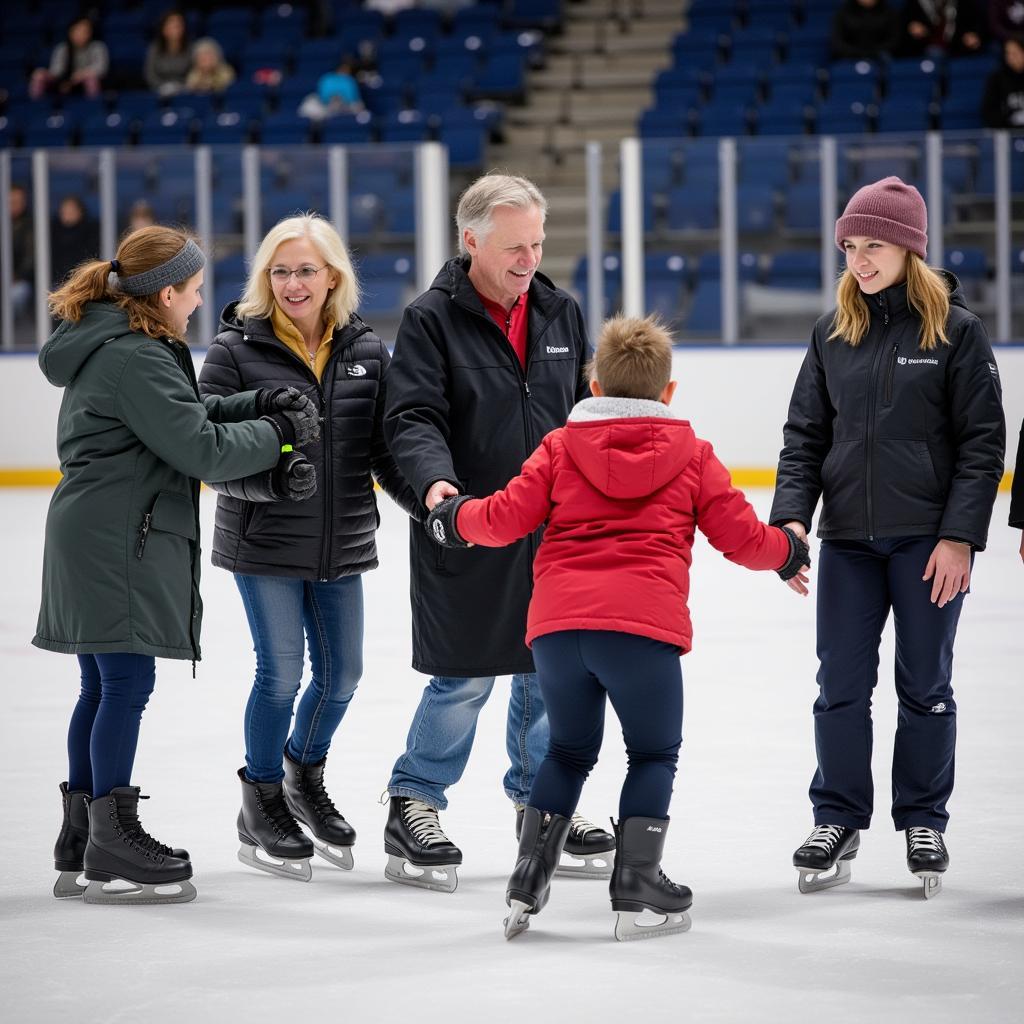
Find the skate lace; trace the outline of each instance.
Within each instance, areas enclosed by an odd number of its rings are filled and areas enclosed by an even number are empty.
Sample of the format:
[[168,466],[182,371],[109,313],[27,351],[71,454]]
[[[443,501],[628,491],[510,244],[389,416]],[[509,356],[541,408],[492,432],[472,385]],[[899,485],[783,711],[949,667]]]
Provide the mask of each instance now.
[[944,851],[944,846],[941,834],[936,830],[925,827],[910,827],[908,831],[909,851],[911,855],[922,853],[934,853],[942,855]]
[[[137,813],[133,813],[123,810],[119,810],[118,817],[122,833],[126,839],[144,851],[165,856],[170,856],[172,852],[171,848],[160,842],[146,831],[142,825]],[[148,795],[139,794],[139,800],[149,799]]]
[[326,790],[322,773],[311,777],[307,775],[303,775],[303,792],[313,805],[316,812],[322,820],[333,817],[342,817]]
[[418,841],[423,845],[427,846],[451,842],[439,825],[438,814],[436,809],[419,800],[409,798],[404,801],[402,811],[403,817],[410,830]]
[[826,853],[830,853],[840,839],[844,830],[842,826],[828,825],[823,825],[815,828],[802,846],[807,847],[817,847],[823,849]]
[[573,837],[581,839],[590,833],[604,831],[600,827],[587,819],[578,813],[574,813],[571,818],[570,823],[570,833]]
[[283,836],[302,832],[287,806],[282,791],[272,796],[264,797],[257,792],[257,802],[259,807],[276,833]]

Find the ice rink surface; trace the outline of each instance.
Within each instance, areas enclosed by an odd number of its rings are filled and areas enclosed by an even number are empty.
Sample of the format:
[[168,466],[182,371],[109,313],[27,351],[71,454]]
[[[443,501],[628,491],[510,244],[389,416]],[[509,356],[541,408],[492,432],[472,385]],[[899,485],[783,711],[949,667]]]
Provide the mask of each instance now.
[[[876,820],[863,840],[850,885],[802,897],[790,856],[812,827],[806,789],[814,766],[810,708],[816,692],[812,602],[792,594],[772,573],[748,574],[698,542],[691,593],[696,649],[684,659],[686,721],[665,869],[694,890],[693,931],[652,941],[616,943],[605,882],[558,878],[549,905],[524,935],[503,939],[504,884],[515,860],[514,814],[502,791],[507,680],[500,679],[480,721],[473,757],[441,823],[465,853],[458,890],[451,896],[398,886],[383,879],[385,808],[378,804],[426,679],[410,670],[406,520],[383,498],[380,569],[366,576],[366,672],[328,761],[327,787],[359,834],[350,874],[315,859],[311,884],[278,880],[236,862],[237,767],[242,763],[241,719],[255,661],[240,601],[229,574],[208,566],[214,496],[204,493],[204,658],[193,681],[189,663],[162,661],[143,727],[134,780],[153,798],[142,806],[143,821],[159,839],[191,850],[199,896],[193,904],[161,907],[99,907],[52,899],[52,845],[59,825],[59,784],[66,776],[65,729],[76,694],[75,659],[30,648],[36,618],[46,490],[0,491],[0,529],[6,541],[0,614],[0,663],[4,688],[0,853],[0,1015],[11,1024],[147,1022],[446,1022],[651,1021],[1010,1022],[1024,1014],[1024,756],[1024,570],[1015,552],[1021,535],[1006,528],[1007,495],[996,505],[989,548],[978,560],[958,639],[955,684],[959,714],[958,778],[947,835],[952,861],[941,896],[926,902],[904,863],[903,835],[893,831],[887,807],[894,712],[891,634],[883,647],[875,720]],[[581,811],[600,822],[615,814],[624,761],[617,724],[610,714],[604,755],[584,792]],[[766,515],[771,493],[761,490],[751,500]]]

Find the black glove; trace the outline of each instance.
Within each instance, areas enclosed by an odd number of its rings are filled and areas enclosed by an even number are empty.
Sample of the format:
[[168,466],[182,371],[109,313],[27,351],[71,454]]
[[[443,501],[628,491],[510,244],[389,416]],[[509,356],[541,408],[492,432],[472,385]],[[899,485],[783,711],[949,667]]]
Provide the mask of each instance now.
[[788,537],[790,546],[790,552],[788,560],[777,572],[782,580],[787,581],[795,577],[803,566],[810,566],[811,562],[808,545],[788,526],[780,527]]
[[273,424],[278,432],[282,445],[291,445],[300,447],[312,441],[318,441],[320,436],[319,416],[315,404],[294,388],[280,388],[278,389],[261,389],[257,401],[257,409],[261,414],[261,418]]
[[316,477],[314,465],[298,452],[285,452],[272,472],[271,478],[273,491],[278,500],[302,501],[312,497],[316,491]]
[[425,528],[433,540],[440,545],[447,548],[466,548],[471,545],[459,535],[455,526],[458,509],[466,501],[474,497],[470,495],[456,495],[446,498],[437,504],[430,513],[425,524]]

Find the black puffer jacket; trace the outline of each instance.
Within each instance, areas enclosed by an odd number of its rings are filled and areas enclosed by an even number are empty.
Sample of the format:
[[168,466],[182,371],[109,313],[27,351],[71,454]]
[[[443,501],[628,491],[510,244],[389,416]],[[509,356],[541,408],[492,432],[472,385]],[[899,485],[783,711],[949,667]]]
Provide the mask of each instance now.
[[970,543],[978,551],[985,547],[991,512],[1003,470],[1005,435],[1000,383],[992,350],[981,321],[967,309],[955,277],[945,274],[952,298],[946,327],[949,343],[924,352],[919,347],[920,318],[908,305],[905,285],[894,286],[867,300],[872,319],[867,334],[857,348],[839,339],[827,341],[835,312],[819,318],[792,395],[770,521],[775,525],[795,520],[809,527],[820,495],[824,500],[817,535],[824,539],[871,539],[878,537],[931,535]]
[[1009,518],[1009,523],[1011,527],[1024,529],[1024,423],[1022,423],[1018,445],[1015,468],[1011,492],[1011,502]]
[[[526,373],[501,329],[487,314],[467,275],[468,261],[454,259],[443,267],[429,290],[407,307],[397,338],[390,375],[385,426],[391,453],[421,500],[438,480],[447,480],[469,493],[483,497],[505,486],[548,432],[563,425],[575,402],[589,393],[582,370],[590,354],[582,315],[575,301],[540,274],[534,276],[529,293]],[[416,523],[411,524],[411,587],[413,622],[413,667],[422,672],[459,677],[533,672],[533,660],[525,644],[526,614],[532,590],[532,565],[539,534],[503,548],[445,549],[437,546]]]
[[378,566],[375,534],[379,521],[373,487],[373,477],[409,514],[424,518],[425,512],[388,453],[382,425],[389,354],[380,339],[356,316],[336,330],[322,382],[318,382],[312,370],[274,335],[270,319],[246,318],[240,322],[231,303],[221,315],[221,330],[208,351],[199,379],[203,395],[224,395],[257,388],[296,387],[318,405],[322,420],[320,441],[301,448],[317,470],[317,494],[304,502],[256,503],[235,498],[255,483],[254,493],[264,490],[254,481],[216,486],[223,492],[218,502],[212,564],[238,573],[329,580],[364,572]]

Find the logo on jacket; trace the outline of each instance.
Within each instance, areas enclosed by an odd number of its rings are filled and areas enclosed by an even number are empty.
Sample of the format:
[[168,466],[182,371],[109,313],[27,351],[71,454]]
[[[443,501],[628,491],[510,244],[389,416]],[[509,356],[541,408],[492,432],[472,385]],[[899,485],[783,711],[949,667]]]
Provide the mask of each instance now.
[[564,347],[557,347],[548,345],[546,349],[547,354],[567,354],[570,350],[568,346]]
[[947,706],[944,702],[940,702],[934,706],[930,709],[930,713],[941,713],[947,710]]
[[996,364],[989,362],[987,365],[991,374],[995,379],[999,380],[999,375],[998,370]]
[[932,358],[908,358],[903,356],[897,357],[897,363],[900,365],[912,365],[925,364],[939,366],[939,360]]
[[349,376],[358,377],[365,376],[367,372],[366,368],[360,364],[355,364],[348,367],[346,371]]

